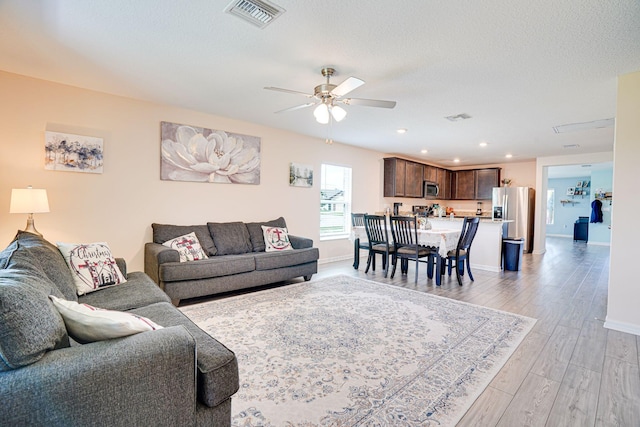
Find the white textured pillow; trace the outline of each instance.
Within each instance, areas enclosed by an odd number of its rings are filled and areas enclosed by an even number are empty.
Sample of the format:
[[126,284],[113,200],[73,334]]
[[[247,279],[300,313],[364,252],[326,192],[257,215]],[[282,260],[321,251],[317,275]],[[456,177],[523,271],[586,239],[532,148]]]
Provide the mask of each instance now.
[[75,340],[81,343],[86,343],[122,337],[142,332],[162,329],[163,327],[146,318],[130,313],[101,309],[89,305],[61,299],[51,295],[49,297],[63,318],[69,335]]
[[199,260],[208,258],[201,246],[195,232],[191,232],[191,233],[172,239],[163,243],[163,245],[171,248],[177,250],[180,256],[180,262]]
[[57,242],[57,246],[72,272],[78,295],[82,295],[99,290],[103,288],[124,283],[126,280],[118,267],[109,247],[106,242],[100,242],[85,244],[74,244]]
[[287,228],[273,227],[266,226],[262,226],[264,237],[265,244],[266,248],[265,249],[266,252],[276,252],[288,250],[294,250],[289,240]]

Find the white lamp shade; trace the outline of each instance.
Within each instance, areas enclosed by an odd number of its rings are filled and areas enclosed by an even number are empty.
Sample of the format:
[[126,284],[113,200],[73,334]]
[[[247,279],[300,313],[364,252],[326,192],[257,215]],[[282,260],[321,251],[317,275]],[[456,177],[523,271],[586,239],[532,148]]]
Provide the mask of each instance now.
[[45,189],[36,189],[29,188],[25,189],[12,189],[10,205],[10,213],[43,213],[50,212],[48,202],[47,194]]
[[333,106],[331,109],[331,113],[336,122],[340,122],[342,120],[346,117],[347,113],[342,107],[338,106]]
[[316,107],[314,111],[314,115],[317,121],[318,122],[322,124],[327,124],[329,121],[329,113],[327,105],[323,103],[322,103]]

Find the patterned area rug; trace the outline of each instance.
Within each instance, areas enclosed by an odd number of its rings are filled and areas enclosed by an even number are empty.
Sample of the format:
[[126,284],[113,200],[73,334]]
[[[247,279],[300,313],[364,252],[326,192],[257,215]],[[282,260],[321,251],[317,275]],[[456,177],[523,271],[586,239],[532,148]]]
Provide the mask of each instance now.
[[337,276],[313,282],[295,284],[185,307],[181,310],[201,327],[236,353],[240,370],[240,389],[232,400],[233,426],[452,426],[456,424],[500,369],[535,323],[533,319],[402,288],[344,276]]

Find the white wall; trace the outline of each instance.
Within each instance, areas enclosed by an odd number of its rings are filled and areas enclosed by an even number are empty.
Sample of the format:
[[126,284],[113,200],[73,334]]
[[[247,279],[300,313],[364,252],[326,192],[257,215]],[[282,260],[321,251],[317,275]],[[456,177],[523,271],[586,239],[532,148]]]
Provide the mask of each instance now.
[[[352,245],[347,239],[319,242],[319,178],[321,162],[351,166],[353,170],[353,210],[374,212],[382,207],[382,153],[340,144],[327,145],[321,140],[254,124],[194,111],[130,99],[0,72],[0,130],[0,247],[4,247],[26,223],[26,215],[8,213],[11,189],[29,186],[47,189],[51,213],[35,215],[37,229],[50,241],[84,242],[107,241],[116,255],[126,258],[131,270],[143,270],[144,243],[151,240],[151,223],[200,224],[219,221],[259,221],[284,216],[292,234],[311,237],[319,248],[322,260],[352,257]],[[261,185],[239,185],[160,181],[160,124],[163,120],[261,137]],[[44,133],[49,130],[104,138],[104,174],[49,171],[44,170]],[[316,179],[313,188],[289,187],[288,168],[291,161],[313,165]]]
[[640,155],[640,71],[618,77],[618,86],[616,123],[614,151],[613,201],[610,269],[609,280],[608,307],[605,327],[640,335],[640,291],[637,247],[640,240],[640,228],[638,224],[638,214],[640,210],[640,199],[638,195],[637,174]]
[[[566,236],[573,238],[574,222],[581,216],[590,216],[591,211],[589,195],[579,196],[567,196],[567,188],[576,186],[577,181],[590,181],[590,176],[582,176],[580,177],[548,179],[548,189],[554,189],[554,204],[555,208],[553,224],[546,224],[546,235]],[[561,203],[561,201],[568,201],[568,203]]]

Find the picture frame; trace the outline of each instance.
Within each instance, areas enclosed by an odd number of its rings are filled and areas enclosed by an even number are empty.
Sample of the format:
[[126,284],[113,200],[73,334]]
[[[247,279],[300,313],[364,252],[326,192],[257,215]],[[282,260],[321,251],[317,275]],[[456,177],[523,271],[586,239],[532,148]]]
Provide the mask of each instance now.
[[289,168],[289,185],[295,187],[300,187],[309,188],[313,186],[313,167],[309,165],[291,162]]
[[254,136],[182,124],[167,122],[161,122],[161,180],[237,184],[260,185],[261,151],[261,138]]
[[581,188],[583,187],[583,183],[582,181],[578,181],[576,184],[576,188]]
[[575,188],[573,187],[568,187],[567,190],[566,195],[571,196],[575,195]]
[[45,131],[45,170],[63,171],[100,174],[103,173],[104,154],[103,153],[103,138],[50,131]]

